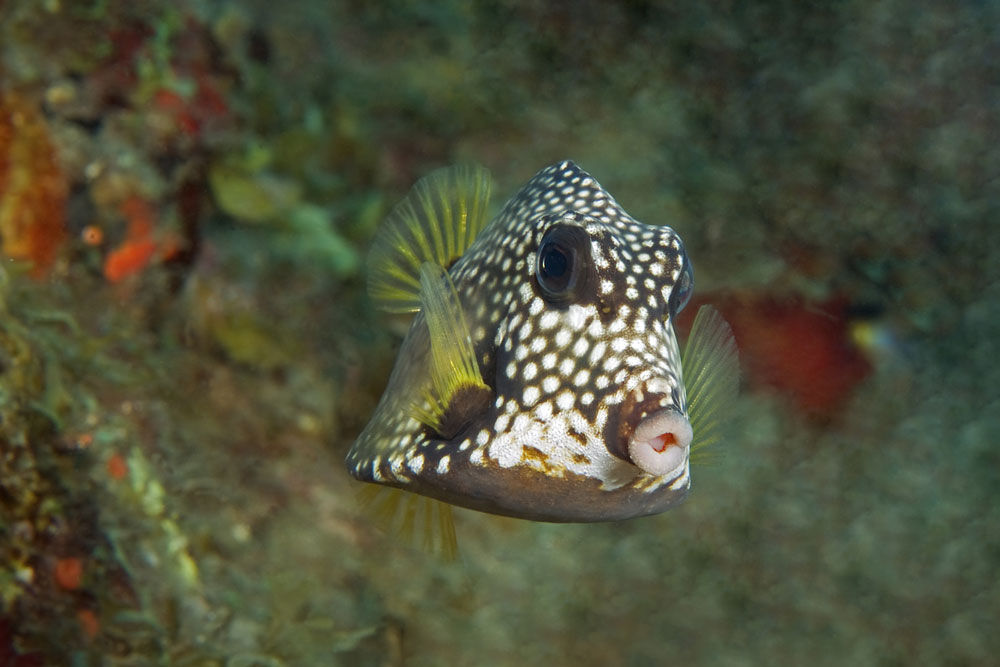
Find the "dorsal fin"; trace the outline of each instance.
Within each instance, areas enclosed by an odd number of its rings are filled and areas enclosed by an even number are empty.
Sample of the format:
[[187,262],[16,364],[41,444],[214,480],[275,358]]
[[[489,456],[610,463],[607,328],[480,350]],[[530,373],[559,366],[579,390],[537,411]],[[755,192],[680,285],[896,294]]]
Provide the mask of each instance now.
[[692,458],[704,456],[704,449],[718,441],[723,435],[722,429],[738,392],[739,382],[739,366],[738,351],[732,330],[725,320],[714,307],[705,304],[697,311],[684,351],[682,361],[682,372],[686,387],[688,414],[694,436],[691,451]]
[[484,401],[488,401],[490,392],[484,381],[477,362],[469,330],[454,283],[445,268],[426,261],[419,269],[419,300],[428,330],[430,342],[430,381],[421,399],[414,403],[414,417],[432,429],[444,439],[449,439],[466,424],[471,417],[485,407]]
[[488,170],[480,166],[455,166],[436,170],[417,182],[406,197],[393,209],[376,234],[368,261],[368,288],[370,296],[379,307],[390,312],[413,312],[420,308],[420,266],[426,262],[447,268],[464,253],[484,226],[493,182]]

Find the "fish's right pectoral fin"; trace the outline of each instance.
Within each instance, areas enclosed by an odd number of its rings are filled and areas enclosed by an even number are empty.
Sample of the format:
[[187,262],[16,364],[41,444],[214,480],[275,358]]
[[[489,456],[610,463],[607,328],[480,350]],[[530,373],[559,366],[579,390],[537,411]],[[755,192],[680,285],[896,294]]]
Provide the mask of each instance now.
[[406,198],[396,205],[377,232],[368,260],[368,291],[374,302],[382,309],[396,313],[413,312],[420,309],[420,268],[426,261],[447,268],[465,252],[485,225],[493,181],[488,170],[479,166],[456,166],[436,170],[416,183]]
[[432,429],[438,437],[448,440],[455,436],[467,423],[484,410],[491,399],[492,393],[484,381],[475,354],[470,332],[455,286],[446,270],[438,265],[426,261],[420,268],[420,303],[429,335],[430,349],[429,381],[423,395],[413,403],[413,417]]

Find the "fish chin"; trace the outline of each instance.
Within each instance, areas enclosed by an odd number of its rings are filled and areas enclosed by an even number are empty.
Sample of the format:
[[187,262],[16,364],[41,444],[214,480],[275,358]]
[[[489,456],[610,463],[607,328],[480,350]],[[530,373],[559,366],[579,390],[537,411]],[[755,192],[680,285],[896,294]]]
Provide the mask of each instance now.
[[691,425],[687,418],[674,408],[669,407],[645,417],[636,427],[628,442],[628,454],[631,462],[649,475],[660,476],[682,471],[688,460],[693,433]]

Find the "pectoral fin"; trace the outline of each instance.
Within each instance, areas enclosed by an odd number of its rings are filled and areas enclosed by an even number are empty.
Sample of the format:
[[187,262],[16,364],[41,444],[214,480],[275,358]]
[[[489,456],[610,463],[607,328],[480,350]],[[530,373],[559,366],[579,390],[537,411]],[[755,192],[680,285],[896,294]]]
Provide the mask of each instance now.
[[446,270],[435,264],[426,261],[420,268],[420,305],[429,334],[430,348],[429,381],[421,399],[413,404],[413,416],[431,429],[442,439],[452,439],[469,421],[486,407],[492,393],[484,381],[475,354],[469,328],[456,289]]
[[688,414],[694,437],[691,449],[692,460],[697,453],[704,454],[704,449],[715,443],[722,437],[724,424],[739,387],[739,366],[738,351],[732,329],[715,308],[706,304],[700,308],[696,315],[683,353],[682,366],[687,395]]

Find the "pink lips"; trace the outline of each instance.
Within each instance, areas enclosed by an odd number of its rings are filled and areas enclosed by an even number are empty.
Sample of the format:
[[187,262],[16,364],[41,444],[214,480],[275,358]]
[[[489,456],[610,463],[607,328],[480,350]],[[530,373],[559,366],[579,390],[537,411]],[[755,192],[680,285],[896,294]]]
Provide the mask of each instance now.
[[648,416],[639,423],[628,442],[629,457],[636,466],[651,475],[664,475],[680,468],[686,462],[693,436],[692,428],[686,416],[672,408],[667,408]]

